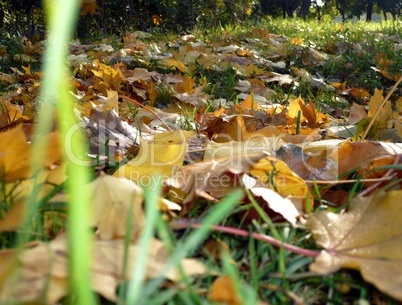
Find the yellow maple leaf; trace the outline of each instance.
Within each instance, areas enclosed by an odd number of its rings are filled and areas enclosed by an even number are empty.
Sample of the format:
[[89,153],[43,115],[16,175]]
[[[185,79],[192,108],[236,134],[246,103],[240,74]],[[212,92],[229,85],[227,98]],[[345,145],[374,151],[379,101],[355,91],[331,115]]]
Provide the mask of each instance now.
[[381,127],[385,128],[389,122],[390,117],[391,119],[392,113],[392,107],[390,101],[387,101],[383,107],[379,110],[380,105],[383,101],[383,90],[381,90],[375,89],[373,96],[370,99],[369,104],[368,102],[369,107],[368,116],[369,118],[373,117],[376,112],[379,111],[379,113],[377,117],[377,121],[378,121]]
[[301,45],[305,43],[304,40],[305,39],[301,37],[298,37],[290,39],[290,43],[293,45]]
[[247,130],[245,122],[242,115],[237,115],[230,120],[228,125],[226,126],[214,137],[214,141],[220,143],[224,142],[237,141],[244,141],[249,137],[249,133]]
[[62,150],[59,138],[59,134],[55,133],[49,134],[40,139],[48,145],[40,152],[40,156],[32,156],[31,151],[31,147],[26,138],[22,125],[19,125],[0,134],[0,179],[5,179],[6,182],[13,182],[20,179],[28,178],[30,166],[31,158],[43,158],[45,167],[49,168],[62,157]]
[[[49,199],[49,195],[54,191],[56,186],[61,184],[65,181],[67,177],[65,173],[67,168],[64,166],[59,166],[53,169],[47,169],[42,171],[33,178],[15,182],[5,183],[5,193],[11,197],[12,195],[13,202],[9,209],[5,215],[0,215],[0,232],[17,230],[21,225],[25,215],[27,207],[23,201],[31,194],[34,188],[37,190],[36,200],[39,201],[46,197],[47,197],[47,202],[51,202],[56,195],[54,195]],[[61,198],[65,195],[60,194]]]
[[291,119],[291,123],[295,123],[300,111],[300,123],[307,123],[307,126],[311,128],[315,128],[329,120],[329,116],[326,114],[318,112],[315,107],[313,102],[311,100],[307,106],[301,97],[300,97],[296,99],[289,101],[289,105],[288,110],[286,116]]
[[296,174],[282,161],[273,157],[267,157],[260,160],[250,168],[250,174],[265,184],[269,185],[279,193],[279,194],[287,196],[288,195],[305,197],[309,194],[309,190],[307,185],[303,179]]
[[156,183],[161,183],[172,175],[175,168],[182,166],[183,164],[184,157],[187,151],[186,139],[195,133],[194,132],[182,131],[170,131],[156,135],[153,141],[141,141],[140,148],[137,156],[126,164],[120,167],[114,174],[115,177],[123,177],[136,182],[141,185],[149,186],[154,178]]
[[152,106],[156,105],[155,104],[156,99],[158,95],[158,91],[155,88],[155,83],[153,82],[149,82],[147,85],[147,91],[149,98],[151,107]]
[[112,109],[118,114],[119,114],[118,99],[118,92],[113,90],[107,90],[107,105],[106,110],[110,110]]
[[177,93],[184,93],[193,94],[195,91],[194,86],[195,88],[195,78],[190,76],[191,75],[185,75],[182,82],[175,84],[173,87]]
[[288,118],[295,119],[298,117],[299,113],[299,111],[301,112],[300,115],[300,122],[302,122],[306,121],[306,119],[303,115],[302,111],[300,107],[300,103],[304,103],[303,99],[300,96],[299,98],[292,100],[289,101],[289,105],[288,110],[286,115]]
[[26,137],[21,125],[18,126],[0,134],[0,179],[5,179],[5,181],[10,182],[14,181],[28,177],[30,164],[30,146],[27,142]]
[[402,114],[402,97],[401,97],[395,102],[395,106],[399,113],[400,114]]
[[166,60],[166,62],[167,66],[172,69],[176,69],[181,72],[185,73],[189,72],[188,69],[188,67],[184,65],[185,64],[181,61],[173,58],[170,58]]
[[101,91],[106,93],[106,90],[109,89],[118,91],[122,85],[122,81],[125,80],[124,76],[119,68],[116,69],[114,68],[99,62],[98,60],[94,60],[94,69],[92,69],[92,72],[96,77],[94,81],[94,88]]
[[24,119],[28,120],[30,116],[24,115],[24,114],[23,108],[18,105],[11,103],[10,100],[0,100],[0,109],[1,107],[3,113],[1,114],[0,115],[4,115],[5,118],[7,122],[7,124],[14,122],[20,119]]

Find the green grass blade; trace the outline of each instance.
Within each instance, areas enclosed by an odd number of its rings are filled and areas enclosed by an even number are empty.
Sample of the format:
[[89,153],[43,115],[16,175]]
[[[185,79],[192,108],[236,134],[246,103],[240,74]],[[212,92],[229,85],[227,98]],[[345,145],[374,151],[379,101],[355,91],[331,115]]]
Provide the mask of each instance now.
[[[220,221],[225,218],[232,209],[237,203],[243,195],[243,191],[236,190],[213,207],[201,223],[203,225],[189,234],[185,241],[176,245],[176,250],[171,256],[168,262],[160,273],[164,274],[174,267],[179,265],[182,259],[183,259],[196,249],[198,246],[202,244],[212,231],[211,226],[215,225]],[[148,304],[147,302],[149,297],[155,294],[163,280],[163,278],[157,278],[148,284],[146,288],[146,296],[143,296],[141,304]]]
[[[70,77],[66,63],[67,51],[67,46],[71,38],[77,20],[80,1],[76,0],[70,1],[45,1],[45,10],[48,15],[48,24],[49,36],[47,42],[43,68],[44,75],[40,97],[41,107],[39,114],[39,124],[37,128],[37,135],[46,134],[50,129],[52,122],[52,114],[57,110],[59,127],[64,139],[77,122],[73,113],[74,101],[69,93],[69,85],[68,81]],[[90,288],[90,272],[89,268],[91,255],[91,237],[88,229],[89,219],[89,195],[83,189],[89,178],[88,170],[80,164],[68,161],[71,156],[67,155],[68,171],[69,178],[66,183],[67,189],[70,194],[68,233],[69,231],[70,275],[70,292],[74,295],[75,303],[88,305],[95,304],[94,296]],[[74,156],[84,156],[86,150],[85,143],[77,137],[73,137],[70,141],[65,141],[64,145],[69,147]],[[39,156],[34,152],[41,152],[45,144],[39,139],[33,147],[34,156]],[[34,160],[33,172],[42,167],[43,160]]]
[[138,304],[142,296],[143,287],[146,277],[147,259],[148,253],[147,249],[149,249],[150,243],[154,235],[156,228],[156,222],[158,219],[158,196],[160,192],[160,188],[154,185],[150,189],[144,188],[145,200],[145,210],[146,224],[142,234],[141,235],[138,244],[140,249],[144,249],[140,253],[138,257],[131,276],[131,280],[128,285],[127,296],[127,304]]

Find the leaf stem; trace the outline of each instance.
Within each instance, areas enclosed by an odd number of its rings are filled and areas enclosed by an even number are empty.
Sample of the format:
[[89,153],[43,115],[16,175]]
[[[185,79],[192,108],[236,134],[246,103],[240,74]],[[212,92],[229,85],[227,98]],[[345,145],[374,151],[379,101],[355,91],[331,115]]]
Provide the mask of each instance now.
[[[245,230],[236,228],[217,225],[209,226],[212,230],[230,234],[239,236],[250,237],[270,244],[277,247],[282,247],[286,250],[301,255],[316,258],[321,252],[306,249],[289,244],[278,240],[268,235],[257,233],[250,233]],[[170,223],[170,225],[174,230],[178,230],[188,228],[194,228],[192,229],[203,227],[202,223],[193,222],[187,219],[181,219],[179,220],[175,220]]]

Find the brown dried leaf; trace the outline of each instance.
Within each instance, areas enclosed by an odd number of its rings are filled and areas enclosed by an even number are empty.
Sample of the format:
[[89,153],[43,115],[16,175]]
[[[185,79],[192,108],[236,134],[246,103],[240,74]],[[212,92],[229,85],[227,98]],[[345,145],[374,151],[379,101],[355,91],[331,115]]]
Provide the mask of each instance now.
[[131,215],[131,221],[132,225],[130,234],[133,240],[138,236],[145,224],[145,216],[142,208],[143,196],[143,190],[131,181],[123,178],[118,178],[107,175],[102,175],[89,184],[89,190],[92,194],[91,205],[92,205],[93,219],[92,225],[97,226],[97,233],[101,239],[123,238],[126,234],[128,217]]
[[350,170],[358,168],[367,168],[370,164],[372,160],[378,159],[394,155],[402,154],[402,143],[373,142],[345,142],[340,145],[339,150],[335,150],[331,156],[338,160],[338,166],[339,175]]
[[374,284],[379,289],[397,299],[402,300],[402,255],[402,206],[400,202],[402,191],[393,191],[388,193],[378,192],[369,197],[356,199],[351,203],[349,211],[343,214],[336,214],[325,210],[308,216],[307,225],[314,235],[316,242],[325,248],[310,267],[312,271],[323,274],[327,274],[342,268],[350,268],[359,270],[365,280]]
[[201,162],[185,166],[177,172],[171,178],[167,180],[167,185],[183,194],[183,203],[188,203],[192,201],[196,195],[200,195],[209,199],[220,198],[224,196],[234,188],[242,186],[241,178],[244,173],[247,173],[252,165],[265,156],[265,154],[254,154],[250,155],[233,155],[228,158],[216,159],[206,162]]
[[350,114],[347,120],[349,124],[354,124],[365,118],[367,118],[367,113],[363,106],[353,103],[350,109]]
[[[0,285],[4,280],[4,285],[0,286],[0,302],[41,302],[45,299],[46,304],[55,304],[67,294],[68,270],[68,256],[67,241],[63,236],[48,243],[39,242],[31,248],[27,249],[18,254],[16,268],[11,276],[9,268],[17,254],[17,250],[6,250],[0,251]],[[139,253],[145,250],[134,244],[126,245],[124,239],[118,240],[95,240],[91,270],[91,283],[92,289],[111,301],[117,301],[116,290],[118,285],[124,280],[129,280]],[[161,241],[152,238],[148,252],[147,259],[146,279],[162,276],[172,281],[177,281],[181,278],[178,269],[171,269],[164,273],[162,272],[170,256],[169,251]],[[184,271],[188,276],[205,273],[206,269],[204,265],[193,259],[183,259],[181,263]],[[128,247],[127,264],[123,263],[127,247]],[[126,266],[126,271],[122,268]]]

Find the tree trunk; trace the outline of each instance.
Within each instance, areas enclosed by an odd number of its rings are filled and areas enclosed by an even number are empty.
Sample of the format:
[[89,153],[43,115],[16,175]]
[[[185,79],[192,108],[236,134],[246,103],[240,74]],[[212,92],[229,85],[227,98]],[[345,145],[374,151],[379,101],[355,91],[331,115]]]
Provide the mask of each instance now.
[[[283,10],[283,16],[286,17],[292,18],[293,16],[294,11],[295,11],[302,0],[282,0]],[[311,3],[311,0],[307,0],[310,1]]]
[[0,28],[3,27],[4,23],[5,13],[4,15],[4,10],[2,6],[0,6]]
[[286,0],[282,0],[282,17],[285,18],[286,18],[287,14],[286,9]]
[[311,4],[311,0],[302,0],[301,7],[299,15],[301,18],[306,19],[310,11]]
[[342,3],[339,3],[339,0],[338,0],[336,1],[335,2],[336,8],[341,15],[342,19],[342,22],[345,22],[346,20],[346,13],[345,8]]
[[369,22],[372,20],[373,4],[374,3],[368,3],[366,7],[366,21]]

